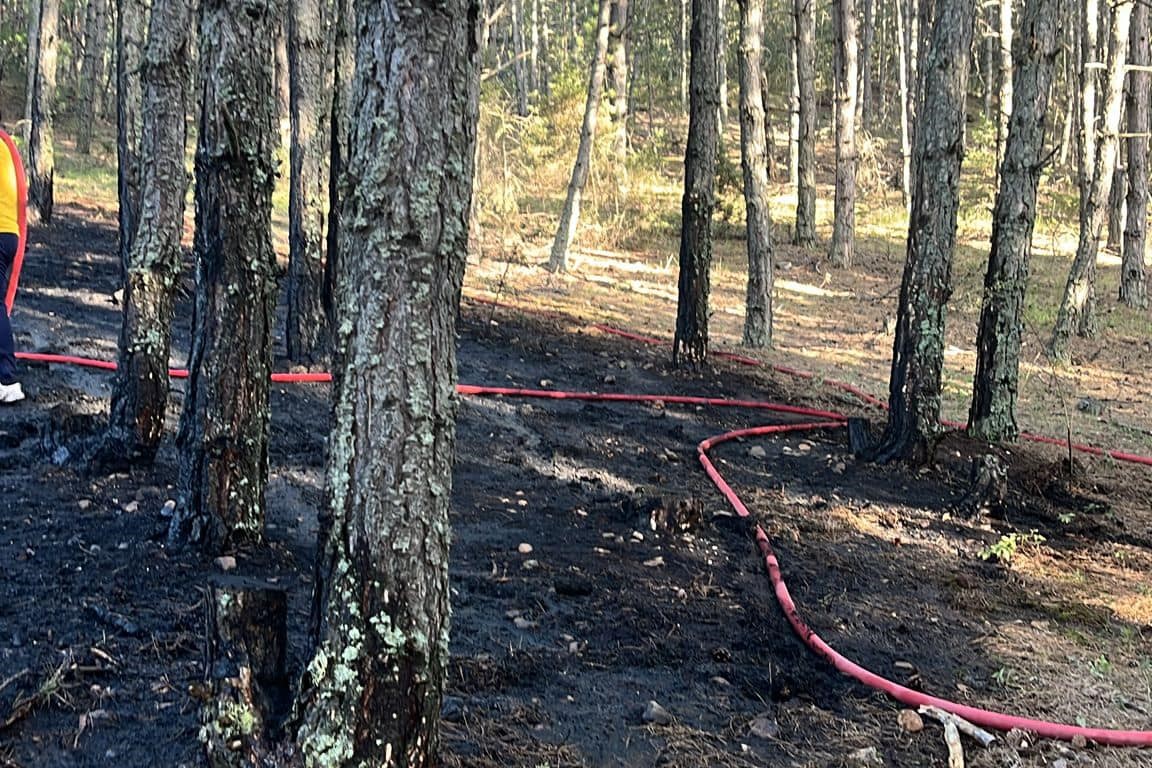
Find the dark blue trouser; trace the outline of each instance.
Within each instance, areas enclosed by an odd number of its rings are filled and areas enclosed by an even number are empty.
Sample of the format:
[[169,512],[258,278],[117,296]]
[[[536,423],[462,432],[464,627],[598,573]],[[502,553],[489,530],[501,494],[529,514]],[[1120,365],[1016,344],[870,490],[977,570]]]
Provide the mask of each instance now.
[[10,384],[17,381],[16,371],[15,344],[9,316],[4,301],[19,241],[18,235],[10,233],[0,233],[0,283],[0,384]]

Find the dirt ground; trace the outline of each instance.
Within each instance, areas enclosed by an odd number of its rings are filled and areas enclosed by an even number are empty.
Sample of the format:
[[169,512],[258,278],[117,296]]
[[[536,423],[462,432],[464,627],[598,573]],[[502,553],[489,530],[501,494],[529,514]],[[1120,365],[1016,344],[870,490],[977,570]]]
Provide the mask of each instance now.
[[[777,414],[728,408],[465,397],[460,411],[453,511],[453,656],[444,713],[444,763],[449,766],[944,766],[948,755],[938,723],[910,732],[898,720],[902,706],[836,673],[794,637],[775,600],[747,521],[734,517],[697,464],[695,444],[724,430],[790,420]],[[969,704],[1045,719],[1127,729],[1152,728],[1152,475],[1145,469],[1080,455],[1071,467],[1061,450],[1028,444],[997,452],[1010,466],[1005,498],[974,518],[960,509],[971,458],[988,450],[953,434],[944,440],[931,470],[873,466],[853,459],[842,429],[726,443],[712,457],[773,539],[794,599],[814,630],[850,658],[905,685]],[[192,553],[167,551],[165,504],[174,494],[176,458],[169,440],[154,467],[110,476],[85,475],[70,462],[74,441],[106,414],[109,374],[70,366],[28,364],[24,370],[29,399],[0,413],[0,766],[199,766],[197,691],[203,675],[203,585],[216,566]],[[590,326],[598,307],[556,306],[557,284],[505,298],[567,311],[559,317],[523,313],[481,302],[509,272],[490,262],[470,276],[459,328],[460,381],[510,387],[770,400],[877,417],[847,396],[810,381],[720,361],[701,373],[671,369],[667,349],[608,335]],[[64,206],[54,227],[37,233],[28,256],[15,321],[20,349],[114,359],[119,317],[114,228],[87,210]],[[317,507],[322,497],[328,387],[274,386],[267,548],[235,553],[240,572],[287,588],[297,629],[307,617]],[[969,766],[1142,766],[1152,764],[1152,751],[1001,737],[989,749],[964,741]],[[630,315],[639,327],[656,312],[632,293]],[[187,349],[187,310],[177,322],[177,357]],[[174,382],[173,425],[183,385]]]

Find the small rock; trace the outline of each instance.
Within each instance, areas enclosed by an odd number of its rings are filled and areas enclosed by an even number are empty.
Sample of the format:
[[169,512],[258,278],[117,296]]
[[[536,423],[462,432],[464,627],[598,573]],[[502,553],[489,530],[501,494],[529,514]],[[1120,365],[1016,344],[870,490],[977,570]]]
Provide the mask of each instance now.
[[528,543],[520,543],[518,546],[518,552],[521,554],[529,554],[533,552],[533,546]]
[[859,749],[849,754],[846,759],[846,764],[855,768],[883,768],[884,762],[878,751],[875,747],[868,747]]
[[1083,749],[1087,747],[1087,739],[1081,734],[1075,734],[1071,741],[1072,746],[1077,749]]
[[643,722],[651,724],[664,726],[672,724],[674,719],[668,711],[655,701],[649,701],[646,706],[642,716]]
[[715,676],[710,678],[710,682],[715,685],[723,687],[725,686],[729,686],[730,682],[725,678],[721,676]]
[[603,378],[603,382],[610,385],[616,383],[616,377],[613,375],[607,375]]
[[541,379],[539,383],[541,388],[547,388],[553,386],[553,381],[549,379]]
[[529,620],[521,616],[518,616],[512,620],[514,624],[518,629],[525,630],[534,628],[538,625],[536,622]]
[[832,468],[832,472],[838,475],[843,473],[846,469],[846,462],[840,461],[835,464]]
[[647,567],[659,567],[664,565],[664,561],[661,555],[643,562],[643,565]]
[[1017,728],[1013,728],[1006,734],[1005,739],[1010,746],[1019,752],[1027,752],[1033,745],[1033,741],[1030,733],[1024,730]]
[[805,441],[798,443],[797,448],[801,453],[806,453],[811,451],[813,447],[811,443]]
[[1051,768],[1068,768],[1069,764],[1068,760],[1064,758],[1058,758],[1051,763]]
[[573,640],[568,643],[567,648],[568,652],[573,655],[578,653],[581,649],[581,642]]
[[749,454],[752,458],[756,459],[761,460],[766,458],[767,454],[764,448],[760,446],[754,446],[749,449]]
[[59,446],[53,453],[51,458],[53,465],[60,466],[67,462],[70,456],[70,452],[66,446]]
[[441,713],[441,719],[447,722],[458,722],[462,719],[464,712],[464,708],[463,701],[457,697],[449,696],[445,696],[442,702]]
[[774,739],[778,737],[780,732],[780,728],[774,717],[769,713],[762,713],[752,720],[749,726],[749,732],[751,735],[761,739],[768,740]]
[[534,559],[528,559],[522,563],[521,568],[529,571],[538,569],[540,567],[540,563]]
[[138,510],[139,506],[139,502],[134,500],[123,505],[122,509],[126,513],[134,513]]
[[82,511],[86,511],[90,508],[91,504],[91,500],[87,499],[80,499],[77,503],[78,508]]
[[174,514],[176,504],[175,500],[170,499],[165,501],[161,509],[160,514],[162,517],[169,518]]
[[236,568],[237,564],[235,557],[231,556],[221,556],[214,559],[214,564],[221,570],[227,572]]
[[903,709],[898,716],[898,722],[901,728],[910,733],[917,733],[924,729],[923,719],[916,711],[909,709]]

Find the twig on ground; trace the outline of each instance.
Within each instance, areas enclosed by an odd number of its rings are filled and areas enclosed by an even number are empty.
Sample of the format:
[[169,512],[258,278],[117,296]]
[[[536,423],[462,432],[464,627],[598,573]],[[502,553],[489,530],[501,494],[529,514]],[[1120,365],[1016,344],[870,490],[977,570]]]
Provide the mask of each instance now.
[[968,721],[963,718],[934,706],[923,705],[918,708],[920,713],[934,718],[946,726],[950,722],[954,723],[958,731],[974,739],[984,747],[988,747],[996,738],[993,734]]
[[948,762],[949,768],[965,768],[963,751],[956,722],[953,720],[948,720],[944,726],[944,736],[949,752],[949,758]]

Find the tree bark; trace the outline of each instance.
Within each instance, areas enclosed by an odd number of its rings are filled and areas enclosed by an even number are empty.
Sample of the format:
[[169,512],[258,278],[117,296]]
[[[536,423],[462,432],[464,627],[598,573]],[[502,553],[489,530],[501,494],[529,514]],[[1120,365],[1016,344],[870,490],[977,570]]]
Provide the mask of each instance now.
[[717,68],[719,9],[718,0],[692,0],[690,118],[685,160],[685,189],[682,200],[682,219],[679,258],[678,305],[673,350],[673,363],[699,366],[706,360],[708,349],[708,312],[712,250],[711,221],[715,203],[714,194],[715,174],[719,141],[719,86]]
[[283,10],[277,0],[202,0],[200,21],[202,106],[196,160],[196,299],[187,391],[177,439],[181,462],[178,506],[169,539],[194,543],[211,552],[262,539],[264,520],[264,494],[268,471],[269,377],[271,372],[273,311],[276,297],[276,259],[271,240],[271,199],[276,173],[275,153],[280,139],[276,128],[275,41]]
[[1129,59],[1133,67],[1129,74],[1129,87],[1127,93],[1128,136],[1127,140],[1128,166],[1127,217],[1124,231],[1119,299],[1129,307],[1145,309],[1148,305],[1145,260],[1147,231],[1149,130],[1152,126],[1149,117],[1149,103],[1152,78],[1146,68],[1150,64],[1148,9],[1144,3],[1138,3],[1132,13],[1129,43]]
[[691,0],[680,0],[679,70],[680,78],[680,94],[681,110],[686,116],[689,112],[689,80],[690,40]]
[[110,418],[97,461],[102,464],[151,463],[162,439],[168,402],[168,375],[174,295],[181,265],[185,197],[188,181],[185,165],[187,95],[186,88],[190,68],[189,37],[192,15],[187,0],[153,0],[148,44],[143,63],[143,119],[140,152],[142,175],[138,230],[131,242],[124,293],[117,374],[111,400]]
[[122,272],[126,274],[140,213],[140,199],[141,169],[139,150],[142,128],[141,110],[142,98],[141,67],[148,20],[148,4],[143,0],[116,0],[117,14],[116,18],[117,154],[119,249]]
[[457,406],[455,329],[466,254],[479,88],[476,5],[465,2],[357,2],[358,59],[354,84],[350,176],[367,182],[353,186],[342,205],[342,251],[359,255],[341,264],[348,276],[339,282],[336,384],[326,486],[328,501],[322,520],[313,616],[314,651],[296,708],[302,713],[297,742],[307,764],[338,768],[364,765],[421,767],[438,764],[439,714],[448,659],[450,501]]
[[911,173],[913,115],[911,107],[912,95],[910,68],[911,68],[908,23],[904,0],[894,0],[897,22],[898,70],[900,105],[901,176],[901,185],[902,199],[906,210],[910,215],[912,202]]
[[80,96],[77,108],[78,124],[76,143],[77,152],[84,155],[90,154],[93,128],[96,121],[96,91],[101,85],[104,78],[104,58],[108,21],[107,0],[89,0],[87,8],[85,44],[80,82]]
[[1099,239],[1107,211],[1107,199],[1118,151],[1118,136],[1122,106],[1129,24],[1133,4],[1129,2],[1114,6],[1109,26],[1109,57],[1102,132],[1097,142],[1091,184],[1083,208],[1078,246],[1069,275],[1048,350],[1050,358],[1064,364],[1070,360],[1069,340],[1073,331],[1082,336],[1091,337],[1097,333],[1097,320],[1095,310],[1095,278]]
[[283,764],[269,759],[277,751],[281,728],[291,705],[290,680],[287,668],[287,593],[254,579],[216,576],[212,579],[205,602],[208,633],[205,670],[210,697],[201,713],[201,739],[212,768],[246,768],[250,766]]
[[607,70],[607,81],[611,86],[611,116],[615,127],[614,142],[614,150],[620,162],[625,162],[629,143],[627,122],[629,113],[628,98],[628,40],[630,26],[628,0],[612,0],[609,33],[609,41],[606,64]]
[[966,0],[940,4],[927,55],[923,62],[924,95],[916,137],[915,183],[907,246],[907,256],[900,292],[890,383],[889,414],[885,432],[873,456],[878,461],[905,459],[923,463],[931,459],[934,440],[939,429],[946,308],[952,290],[951,273],[955,242],[960,172],[964,149],[965,108],[970,50],[975,12],[975,0]]
[[762,78],[762,44],[764,21],[764,0],[740,0],[740,111],[741,151],[746,217],[748,272],[743,343],[752,347],[767,347],[772,342],[772,295],[773,273],[767,158],[766,123]]
[[[1105,227],[1106,233],[1105,248],[1115,253],[1120,253],[1122,248],[1123,230],[1125,217],[1127,180],[1123,154],[1124,144],[1119,142],[1117,149],[1116,162],[1109,186]],[[1125,123],[1123,113],[1121,119],[1121,124]]]
[[293,361],[311,364],[325,360],[330,345],[328,320],[324,304],[325,246],[328,194],[331,117],[333,85],[332,64],[333,49],[328,30],[331,7],[329,0],[292,0],[292,13],[288,16],[290,105],[289,261],[287,279],[286,337],[288,357]]
[[859,41],[859,72],[855,122],[859,130],[863,131],[872,122],[872,56],[875,31],[875,0],[863,0],[863,11],[861,19]]
[[836,267],[850,267],[854,260],[857,149],[856,142],[856,102],[858,87],[856,0],[834,0],[834,21],[836,40],[833,59],[836,145],[835,194],[833,228],[830,250],[830,260]]
[[611,5],[612,0],[600,0],[597,28],[596,45],[590,68],[588,92],[577,155],[547,266],[550,271],[566,271],[568,251],[574,238],[579,221],[581,198],[590,170],[592,145],[595,137],[598,110],[604,85]]
[[1013,0],[999,0],[999,87],[997,135],[997,168],[999,168],[1004,154],[1013,103]]
[[524,35],[523,0],[509,0],[511,10],[510,19],[513,45],[512,56],[512,66],[516,91],[517,114],[523,117],[529,115],[529,91],[527,57],[527,52]]
[[798,88],[798,111],[799,119],[797,145],[797,202],[794,241],[798,246],[811,247],[816,241],[815,135],[817,107],[815,89],[815,23],[814,0],[794,0],[795,47]]
[[353,0],[331,0],[333,4],[332,99],[330,107],[330,140],[326,250],[322,298],[325,311],[329,320],[335,316],[335,296],[340,275],[344,274],[340,249],[340,201],[346,197],[349,191],[345,175],[345,167],[351,151],[349,117],[352,110],[352,93],[351,82],[355,61],[355,33],[352,26],[355,15]]
[[1079,206],[1081,229],[1086,221],[1086,208],[1090,195],[1096,152],[1097,108],[1098,36],[1099,15],[1098,0],[1084,0],[1080,10],[1081,15],[1079,24],[1081,45],[1080,72],[1080,138],[1078,156],[1078,175],[1080,194]]
[[53,125],[55,109],[59,18],[60,0],[40,0],[35,5],[39,10],[39,17],[35,55],[30,61],[35,70],[32,101],[29,147],[28,177],[28,202],[37,220],[44,225],[50,223],[54,204],[54,131]]
[[977,359],[968,429],[973,436],[990,441],[1014,440],[1020,434],[1015,418],[1024,297],[1027,285],[1032,235],[1037,213],[1036,200],[1038,183],[1045,154],[1045,138],[1049,121],[1047,116],[1060,30],[1058,0],[1026,0],[1019,37],[1015,44],[1014,76],[1016,81],[993,219],[993,231],[977,340]]
[[719,139],[723,144],[723,129],[728,121],[729,111],[727,65],[728,55],[728,45],[726,21],[727,15],[727,0],[718,0],[718,20],[715,33],[717,37],[717,63],[716,68],[719,87],[719,94],[718,117],[720,130]]

